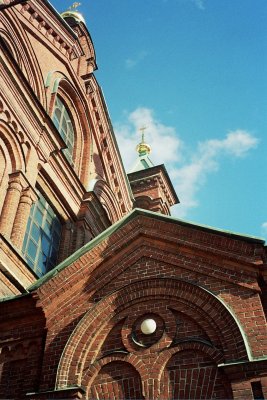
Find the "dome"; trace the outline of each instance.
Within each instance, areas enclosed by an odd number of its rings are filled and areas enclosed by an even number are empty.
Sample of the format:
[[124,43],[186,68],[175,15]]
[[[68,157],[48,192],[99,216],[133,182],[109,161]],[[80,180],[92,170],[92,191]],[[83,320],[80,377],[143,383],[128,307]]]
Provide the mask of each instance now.
[[74,19],[76,23],[78,23],[83,22],[85,25],[85,20],[83,16],[80,12],[73,10],[69,10],[62,13],[61,16],[64,19],[69,19],[67,18]]
[[139,154],[140,156],[148,154],[152,153],[151,152],[151,147],[146,143],[142,142],[140,143],[136,146],[136,150]]

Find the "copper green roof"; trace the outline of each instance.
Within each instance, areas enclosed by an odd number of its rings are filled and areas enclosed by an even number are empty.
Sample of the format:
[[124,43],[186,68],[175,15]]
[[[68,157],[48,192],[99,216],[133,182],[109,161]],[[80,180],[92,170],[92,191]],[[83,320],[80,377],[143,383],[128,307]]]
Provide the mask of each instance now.
[[149,158],[148,154],[143,155],[139,156],[134,165],[131,169],[130,172],[131,173],[146,169],[153,167],[154,165],[150,158]]
[[136,208],[119,221],[108,228],[92,240],[79,249],[74,253],[45,275],[39,279],[32,285],[28,289],[30,292],[35,290],[47,281],[58,274],[62,270],[74,262],[83,255],[92,249],[103,240],[104,240],[110,236],[115,232],[135,218],[142,216],[157,219],[163,221],[186,226],[193,229],[202,230],[215,234],[221,235],[238,240],[259,244],[263,244],[265,243],[264,239],[252,236],[245,235],[211,227],[175,218],[165,215],[142,209]]

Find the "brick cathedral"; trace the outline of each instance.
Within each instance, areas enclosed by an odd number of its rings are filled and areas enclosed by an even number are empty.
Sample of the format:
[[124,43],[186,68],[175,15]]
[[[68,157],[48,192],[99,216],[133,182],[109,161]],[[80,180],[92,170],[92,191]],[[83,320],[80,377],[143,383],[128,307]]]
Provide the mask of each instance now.
[[267,299],[266,249],[262,240],[193,224],[170,217],[170,207],[179,201],[164,165],[153,165],[149,155],[150,149],[143,139],[138,146],[137,161],[134,170],[127,175],[123,167],[103,95],[94,74],[97,67],[94,46],[83,17],[75,8],[60,15],[47,0],[0,0],[0,399],[48,400],[53,399],[144,399],[267,399],[267,326],[266,321]]

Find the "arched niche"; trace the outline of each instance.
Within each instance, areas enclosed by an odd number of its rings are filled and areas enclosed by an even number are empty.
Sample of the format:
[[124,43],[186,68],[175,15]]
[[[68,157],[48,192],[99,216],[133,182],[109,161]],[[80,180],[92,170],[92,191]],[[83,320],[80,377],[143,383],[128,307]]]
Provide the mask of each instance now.
[[4,203],[9,181],[9,175],[15,172],[19,171],[26,172],[26,161],[24,152],[22,147],[12,127],[10,126],[4,121],[0,119],[0,215],[2,210]]
[[137,371],[130,363],[123,361],[117,360],[109,362],[101,367],[90,386],[87,388],[88,398],[105,400],[118,399],[141,400],[144,398],[142,394],[142,384],[139,373]]
[[90,150],[91,134],[90,122],[88,118],[89,112],[86,99],[83,95],[64,74],[59,71],[50,71],[46,78],[45,87],[46,85],[49,101],[49,114],[52,120],[54,115],[57,96],[60,98],[67,110],[71,120],[74,132],[74,144],[72,158],[73,167],[83,184],[88,181],[89,167],[88,162]]
[[89,191],[93,191],[96,195],[106,212],[111,222],[114,223],[119,220],[122,216],[122,212],[120,208],[120,206],[116,197],[111,189],[108,184],[104,180],[100,179],[96,179],[96,180],[91,181],[90,185],[88,189]]
[[11,167],[10,169],[10,173],[20,170],[25,171],[26,162],[25,161],[25,156],[22,147],[13,130],[6,122],[0,119],[0,132],[1,146],[3,154],[5,154],[6,161],[9,157]]
[[0,24],[0,37],[1,47],[12,56],[15,61],[41,103],[46,110],[47,108],[47,102],[43,78],[40,66],[27,34],[18,20],[15,12],[12,10],[8,13],[2,14]]
[[[242,330],[235,317],[226,307],[218,297],[201,287],[181,280],[163,278],[142,280],[128,285],[108,295],[100,301],[86,313],[73,332],[62,354],[58,369],[56,386],[60,388],[68,385],[81,384],[86,373],[95,367],[98,357],[102,357],[101,352],[102,346],[112,327],[114,317],[125,319],[122,337],[130,360],[134,356],[139,360],[143,360],[143,356],[153,352],[155,361],[145,370],[145,374],[141,377],[142,381],[149,379],[149,375],[152,370],[154,375],[159,380],[162,373],[162,369],[169,359],[170,354],[178,348],[188,349],[188,343],[192,343],[192,338],[184,338],[187,347],[175,341],[175,329],[168,331],[168,338],[172,339],[167,341],[164,332],[158,341],[162,340],[162,346],[157,345],[134,352],[126,343],[132,335],[132,329],[139,312],[131,316],[131,310],[136,309],[142,314],[143,304],[149,303],[160,305],[164,301],[177,308],[182,307],[185,314],[189,314],[205,331],[210,339],[205,345],[205,349],[210,348],[207,353],[217,364],[225,362],[242,361],[249,359],[249,350]],[[195,340],[193,350],[200,349],[204,342]],[[167,321],[163,322],[167,327]]]
[[189,399],[196,400],[201,398],[206,399],[229,399],[233,398],[230,384],[227,378],[217,365],[218,361],[209,354],[209,348],[204,345],[200,345],[194,346],[194,342],[185,346],[181,346],[181,349],[172,355],[165,366],[164,370],[161,377],[161,386],[160,391],[162,399],[174,400],[183,399]]

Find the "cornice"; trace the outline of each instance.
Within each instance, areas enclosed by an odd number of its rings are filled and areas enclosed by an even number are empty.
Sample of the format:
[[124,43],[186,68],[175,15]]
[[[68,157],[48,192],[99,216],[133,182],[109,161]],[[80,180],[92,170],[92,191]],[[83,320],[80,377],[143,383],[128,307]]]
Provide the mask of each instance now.
[[17,8],[18,12],[47,39],[50,41],[53,46],[57,48],[66,56],[70,59],[79,58],[83,53],[76,34],[60,16],[54,8],[46,1],[32,0],[22,5],[18,5]]

